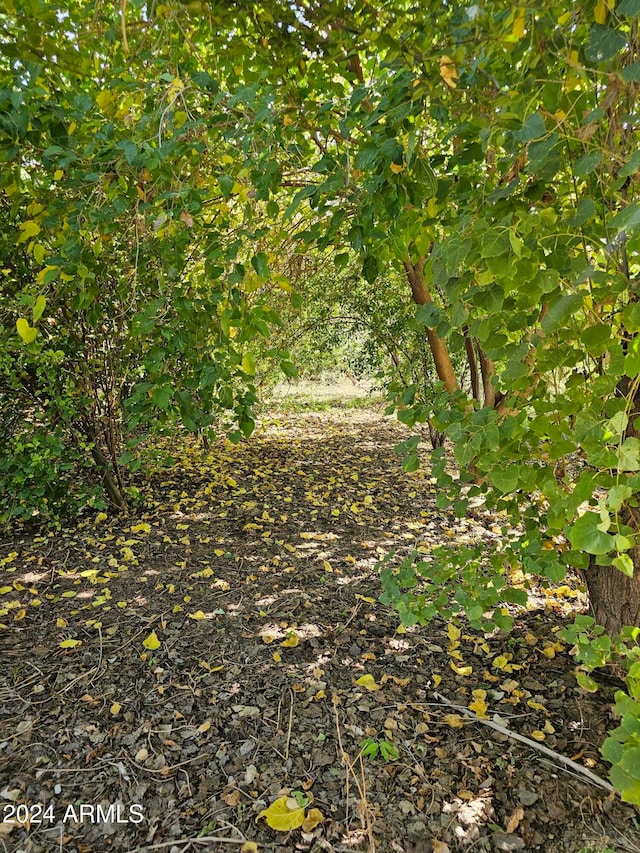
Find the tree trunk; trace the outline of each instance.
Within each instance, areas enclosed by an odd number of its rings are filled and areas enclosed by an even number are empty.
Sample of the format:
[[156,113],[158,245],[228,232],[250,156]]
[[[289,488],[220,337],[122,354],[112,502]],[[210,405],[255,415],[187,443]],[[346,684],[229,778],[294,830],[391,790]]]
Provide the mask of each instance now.
[[631,579],[612,566],[595,566],[593,559],[585,575],[586,584],[589,593],[591,613],[598,623],[602,625],[611,637],[617,636],[624,625],[640,626],[640,548],[635,548],[631,553],[635,570],[634,575]]
[[464,326],[463,330],[467,360],[470,372],[470,382],[473,399],[480,402],[480,377],[473,339],[468,336],[468,327]]
[[94,445],[91,451],[94,461],[102,476],[104,489],[112,505],[121,511],[128,512],[128,506],[125,498],[117,479],[110,470],[110,464],[108,459],[98,447]]
[[494,408],[496,404],[496,396],[495,389],[493,385],[493,378],[495,374],[495,367],[493,362],[488,358],[479,346],[479,356],[482,378],[484,397],[484,403],[485,407]]
[[[432,354],[439,379],[443,382],[448,392],[453,393],[459,390],[459,386],[447,347],[446,342],[436,334],[435,330],[427,327],[426,332],[429,345]],[[414,266],[408,257],[403,263],[412,291],[413,301],[418,305],[426,304],[432,301],[432,297],[425,283],[423,273],[425,258],[421,258]]]
[[[616,636],[624,625],[640,626],[640,545],[637,545],[628,552],[634,566],[634,575],[630,578],[612,566],[597,566],[592,557],[585,578],[589,595],[592,614],[598,623],[602,625],[610,636]],[[621,520],[625,525],[629,525],[634,531],[640,531],[640,512],[636,509],[626,506],[620,512]]]

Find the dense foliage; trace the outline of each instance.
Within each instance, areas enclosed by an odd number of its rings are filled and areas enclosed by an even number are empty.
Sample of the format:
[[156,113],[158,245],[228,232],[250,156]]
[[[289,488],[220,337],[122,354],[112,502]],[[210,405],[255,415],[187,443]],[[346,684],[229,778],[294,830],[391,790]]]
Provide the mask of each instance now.
[[[70,492],[69,477],[90,466],[102,478],[110,503],[127,506],[126,467],[135,461],[134,444],[154,427],[174,423],[198,433],[222,424],[236,440],[252,431],[256,356],[293,376],[287,334],[269,335],[282,322],[327,329],[335,304],[346,307],[366,345],[393,355],[410,340],[409,358],[394,364],[393,406],[406,424],[426,423],[450,440],[461,476],[452,476],[445,446],[432,455],[441,508],[465,514],[469,500],[481,499],[505,519],[501,548],[489,557],[472,548],[420,556],[382,574],[385,600],[396,605],[406,623],[463,612],[476,628],[509,627],[508,603],[525,604],[530,573],[556,582],[569,570],[584,571],[596,620],[607,633],[582,620],[569,633],[586,671],[618,655],[628,670],[628,692],[617,697],[623,723],[605,746],[614,782],[627,799],[640,801],[640,696],[638,631],[640,620],[640,384],[638,92],[640,79],[639,0],[582,0],[568,8],[562,4],[343,3],[121,3],[76,2],[63,8],[43,0],[12,0],[0,15],[0,125],[2,253],[0,392],[4,452],[0,464],[5,516],[47,514],[59,502],[96,503],[88,475]],[[408,470],[419,465],[417,434],[402,445]],[[298,282],[289,267],[312,256],[310,281]],[[514,569],[523,572],[520,586],[506,585]]]

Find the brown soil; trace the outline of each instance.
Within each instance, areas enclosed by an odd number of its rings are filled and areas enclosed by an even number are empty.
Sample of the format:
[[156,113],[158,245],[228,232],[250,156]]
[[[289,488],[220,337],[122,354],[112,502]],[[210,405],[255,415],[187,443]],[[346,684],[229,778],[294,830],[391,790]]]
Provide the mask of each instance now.
[[[138,483],[143,503],[134,517],[92,517],[57,533],[6,533],[0,545],[0,671],[0,803],[6,822],[0,826],[0,850],[77,853],[241,850],[248,840],[266,851],[524,851],[640,850],[638,812],[539,751],[459,715],[433,694],[467,707],[485,693],[489,716],[497,713],[506,727],[535,739],[606,778],[598,748],[611,726],[612,685],[590,696],[576,686],[572,659],[555,635],[583,599],[566,587],[539,595],[546,607],[519,613],[513,634],[481,637],[463,628],[458,640],[442,621],[399,633],[397,616],[375,601],[380,593],[378,561],[393,548],[397,559],[420,543],[497,536],[488,516],[457,520],[437,510],[428,472],[404,475],[392,446],[407,435],[399,425],[372,411],[328,411],[266,419],[250,442],[237,447],[222,444],[206,452],[185,444],[175,468],[150,470]],[[300,790],[325,819],[314,828],[278,832],[257,816],[273,801]],[[393,744],[398,757],[358,757],[366,738],[371,748]],[[31,824],[17,827],[8,821],[20,803]]]

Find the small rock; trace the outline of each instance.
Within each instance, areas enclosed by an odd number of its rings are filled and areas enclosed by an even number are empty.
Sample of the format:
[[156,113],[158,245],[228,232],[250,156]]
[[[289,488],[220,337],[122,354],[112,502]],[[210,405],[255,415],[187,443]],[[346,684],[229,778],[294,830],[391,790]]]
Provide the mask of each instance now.
[[410,838],[416,838],[424,836],[426,834],[427,828],[425,824],[422,820],[416,820],[409,824],[407,828],[407,832]]
[[526,788],[521,788],[519,792],[519,799],[523,806],[530,806],[534,804],[539,798],[538,794],[534,791],[530,789]]
[[491,837],[492,845],[495,850],[507,852],[521,850],[525,847],[524,841],[520,837],[510,833],[495,832]]

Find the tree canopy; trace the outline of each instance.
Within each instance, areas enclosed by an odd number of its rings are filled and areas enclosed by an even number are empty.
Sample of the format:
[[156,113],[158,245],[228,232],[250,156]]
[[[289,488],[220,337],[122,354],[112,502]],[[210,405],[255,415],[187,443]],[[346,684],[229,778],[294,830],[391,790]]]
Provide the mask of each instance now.
[[[464,515],[470,501],[481,500],[505,519],[501,545],[488,559],[481,549],[447,550],[382,570],[383,600],[396,606],[406,624],[463,613],[476,629],[509,628],[508,603],[526,604],[527,588],[506,585],[510,569],[557,581],[568,571],[584,571],[595,619],[585,617],[569,632],[584,664],[583,685],[592,689],[587,670],[620,655],[627,672],[627,693],[617,695],[623,722],[604,746],[614,783],[627,799],[640,803],[640,658],[638,640],[640,617],[640,372],[638,99],[640,78],[639,0],[525,3],[370,2],[126,2],[8,0],[0,14],[0,251],[2,259],[0,366],[3,454],[0,463],[3,518],[54,518],[58,512],[106,506],[95,484],[102,482],[107,503],[124,511],[135,499],[126,482],[139,443],[153,432],[179,427],[206,436],[222,430],[237,442],[253,432],[257,374],[298,371],[291,328],[315,324],[340,305],[390,363],[389,406],[408,427],[427,423],[437,438],[431,458],[440,507]],[[418,432],[400,446],[407,471],[421,465]]]

